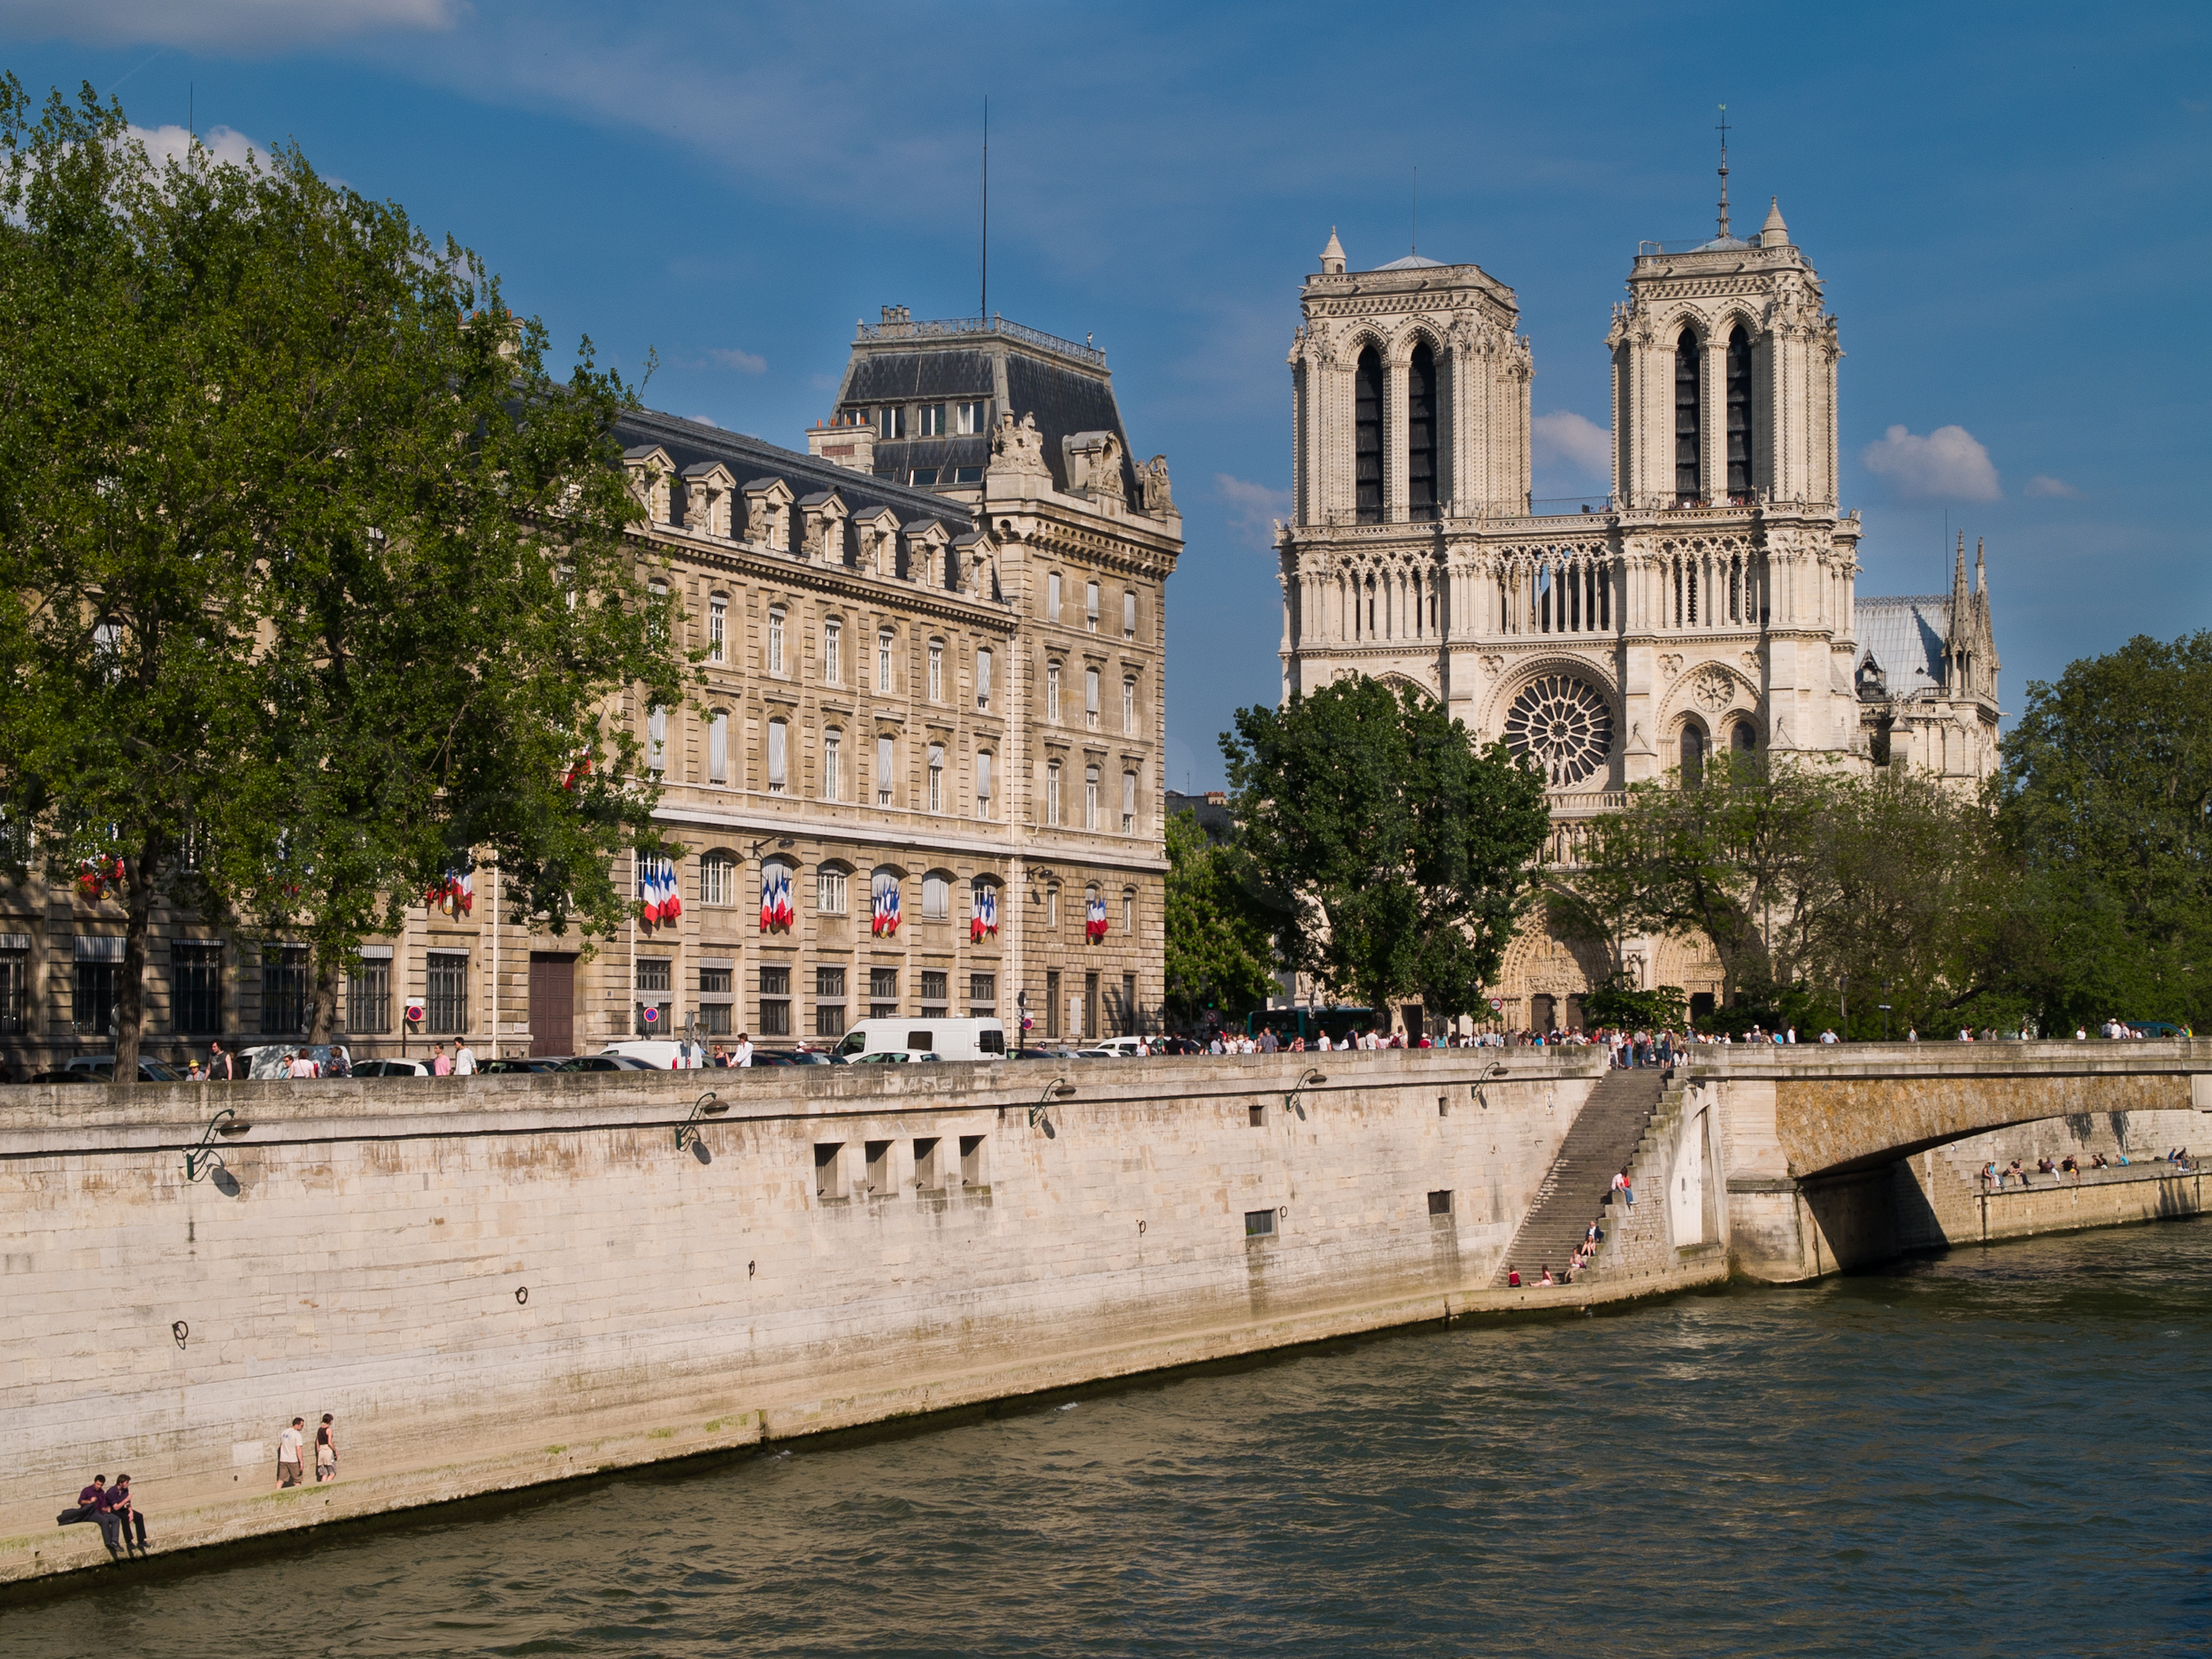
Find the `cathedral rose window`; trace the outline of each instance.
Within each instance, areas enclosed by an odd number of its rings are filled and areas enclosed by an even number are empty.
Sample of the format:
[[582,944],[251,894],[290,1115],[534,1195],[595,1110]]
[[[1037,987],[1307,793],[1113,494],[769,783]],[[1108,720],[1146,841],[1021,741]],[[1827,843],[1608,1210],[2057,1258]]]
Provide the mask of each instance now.
[[1533,754],[1541,764],[1548,786],[1557,787],[1581,783],[1604,764],[1610,748],[1612,726],[1609,710],[1603,696],[1587,682],[1570,674],[1551,674],[1537,678],[1514,698],[1504,722],[1505,741],[1517,755]]

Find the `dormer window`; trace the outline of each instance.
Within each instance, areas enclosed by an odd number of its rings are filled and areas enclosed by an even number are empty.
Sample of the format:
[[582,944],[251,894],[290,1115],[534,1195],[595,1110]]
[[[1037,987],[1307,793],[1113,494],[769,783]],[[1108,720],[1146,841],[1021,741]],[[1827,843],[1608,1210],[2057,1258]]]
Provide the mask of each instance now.
[[884,406],[878,411],[878,426],[879,437],[884,440],[902,439],[906,434],[905,411],[902,406]]
[[920,435],[924,437],[941,437],[948,435],[947,417],[947,405],[941,403],[923,405],[920,411]]
[[974,435],[984,432],[987,423],[986,403],[982,401],[965,401],[955,405],[956,431],[960,435]]

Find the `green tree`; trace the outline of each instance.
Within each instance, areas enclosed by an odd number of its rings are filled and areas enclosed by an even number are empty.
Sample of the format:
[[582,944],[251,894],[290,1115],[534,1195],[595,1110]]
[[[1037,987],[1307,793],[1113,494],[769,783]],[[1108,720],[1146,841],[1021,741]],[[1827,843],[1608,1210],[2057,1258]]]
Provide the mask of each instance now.
[[319,986],[316,1027],[326,1030],[336,974],[366,933],[480,849],[500,864],[511,913],[610,928],[626,906],[607,868],[618,847],[653,839],[630,723],[604,718],[625,685],[663,703],[682,695],[664,612],[622,547],[630,505],[610,434],[624,390],[583,359],[565,386],[545,377],[543,330],[509,319],[480,263],[451,243],[435,249],[398,212],[321,181],[295,150],[263,166],[215,165],[204,152],[154,167],[112,104],[52,98],[35,122],[13,80],[0,87],[6,217],[0,223],[0,321],[12,344],[0,375],[0,795],[37,826],[50,866],[119,888],[127,931],[115,1029],[120,1078],[135,1076],[148,930],[158,903],[311,933]]
[[1241,878],[1233,849],[1211,844],[1191,810],[1170,818],[1165,836],[1169,868],[1164,885],[1165,938],[1165,1003],[1171,1017],[1187,1025],[1197,1024],[1210,1008],[1232,1015],[1262,1004],[1277,985],[1266,912],[1255,904]]
[[1541,776],[1497,743],[1479,747],[1466,727],[1418,693],[1363,678],[1340,680],[1278,708],[1244,708],[1221,740],[1242,833],[1239,849],[1256,901],[1275,918],[1274,933],[1286,960],[1337,995],[1348,995],[1378,1010],[1417,995],[1434,1018],[1451,1018],[1479,1007],[1533,891],[1531,876],[1550,827]]
[[2212,1015],[2212,735],[2204,717],[2212,702],[2212,633],[2198,632],[2167,643],[2139,635],[2113,653],[2070,663],[2055,683],[2031,682],[2024,709],[2004,742],[2004,765],[1993,787],[2001,844],[2017,870],[2017,889],[1985,956],[1985,977],[2003,994],[2035,1008],[2050,1029],[2093,1028],[2106,1018],[2156,1018],[2192,1026]]

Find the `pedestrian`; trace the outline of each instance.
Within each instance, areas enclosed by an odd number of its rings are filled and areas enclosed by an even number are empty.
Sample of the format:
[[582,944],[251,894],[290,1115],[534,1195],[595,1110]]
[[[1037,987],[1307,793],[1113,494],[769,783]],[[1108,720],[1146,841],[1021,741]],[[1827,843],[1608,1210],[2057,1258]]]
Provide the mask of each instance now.
[[457,1046],[454,1057],[453,1074],[461,1077],[473,1076],[477,1071],[477,1057],[465,1037]]
[[280,1489],[299,1486],[303,1481],[303,1461],[304,1418],[296,1417],[280,1436],[278,1486]]
[[234,1056],[227,1049],[219,1040],[211,1041],[208,1074],[211,1080],[231,1081],[236,1076]]
[[330,1058],[325,1069],[325,1075],[333,1078],[345,1078],[350,1076],[350,1059],[349,1051],[344,1045],[333,1045]]
[[311,1079],[318,1074],[316,1064],[305,1050],[302,1049],[294,1052],[288,1064],[287,1073],[292,1079]]
[[130,1475],[119,1472],[107,1499],[109,1511],[115,1521],[127,1551],[133,1549],[141,1555],[150,1553],[144,1516],[135,1509],[130,1488]]
[[335,1479],[337,1471],[337,1453],[334,1440],[334,1418],[332,1414],[325,1413],[316,1432],[315,1440],[315,1478],[318,1484]]
[[451,1075],[453,1069],[452,1060],[445,1052],[443,1043],[434,1044],[434,1056],[430,1065],[433,1076],[444,1077]]
[[751,1068],[754,1063],[754,1047],[750,1042],[749,1033],[741,1031],[738,1035],[735,1049],[731,1063],[738,1068]]

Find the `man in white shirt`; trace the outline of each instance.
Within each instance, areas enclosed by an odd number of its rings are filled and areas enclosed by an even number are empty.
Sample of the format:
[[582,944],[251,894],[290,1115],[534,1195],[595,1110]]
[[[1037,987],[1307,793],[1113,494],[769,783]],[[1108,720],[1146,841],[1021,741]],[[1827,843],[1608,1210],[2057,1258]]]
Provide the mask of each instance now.
[[453,1075],[464,1077],[474,1075],[477,1071],[477,1060],[465,1038],[456,1049],[453,1064]]
[[280,1436],[279,1469],[279,1488],[301,1486],[302,1480],[304,1419],[296,1417]]
[[739,1068],[750,1068],[753,1063],[754,1050],[748,1033],[740,1032],[730,1064]]

